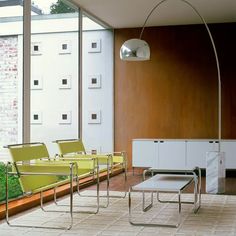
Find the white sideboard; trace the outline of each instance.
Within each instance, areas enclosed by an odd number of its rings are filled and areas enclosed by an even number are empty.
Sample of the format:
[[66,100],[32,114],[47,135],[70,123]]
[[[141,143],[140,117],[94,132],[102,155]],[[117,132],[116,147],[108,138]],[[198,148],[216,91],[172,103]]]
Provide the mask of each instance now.
[[[206,152],[218,150],[218,140],[201,140],[189,139],[185,140],[181,139],[132,139],[132,167],[150,167],[162,169],[189,169],[198,166],[201,168],[206,168]],[[236,140],[222,140],[221,145],[221,151],[225,152],[226,162],[226,169],[236,169]]]

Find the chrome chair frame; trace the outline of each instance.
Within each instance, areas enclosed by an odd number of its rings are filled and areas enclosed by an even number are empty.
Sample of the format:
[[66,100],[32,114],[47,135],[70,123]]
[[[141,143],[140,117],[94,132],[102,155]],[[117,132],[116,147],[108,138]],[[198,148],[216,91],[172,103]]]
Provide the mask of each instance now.
[[[125,189],[125,191],[124,195],[111,195],[109,194],[110,176],[110,172],[112,175],[113,171],[113,167],[115,166],[122,165],[122,166],[124,170],[124,188],[126,189],[127,178],[127,153],[123,151],[121,152],[115,152],[103,154],[100,155],[106,155],[108,156],[107,163],[107,176],[106,180],[107,182],[106,193],[107,191],[106,195],[100,195],[101,198],[107,198],[107,202],[106,205],[103,205],[99,207],[106,208],[109,204],[109,199],[112,198],[125,198],[127,194],[127,192]],[[119,163],[114,165],[113,162],[113,155],[115,155],[116,154],[120,154],[123,158],[123,163],[121,164]],[[59,144],[59,142],[80,141],[79,139],[66,139],[62,140],[56,140],[53,142]],[[88,195],[84,195],[78,192],[78,194],[82,197],[93,197],[95,196]],[[75,154],[83,154],[87,155],[89,154],[85,151],[81,152],[80,151]],[[61,158],[66,159],[62,154],[56,154]],[[99,156],[99,155],[100,154],[96,155]]]
[[[103,196],[100,195],[100,190],[99,192],[100,186],[99,167],[99,159],[95,158],[86,158],[80,158],[66,157],[62,155],[58,155],[57,153],[57,157],[61,158],[58,160],[63,161],[72,161],[89,160],[93,160],[96,165],[94,164],[96,171],[91,172],[91,173],[93,176],[93,182],[95,178],[95,173],[96,175],[96,179],[97,179],[96,183],[97,187],[97,191],[96,195],[92,195],[82,194],[79,187],[79,178],[76,179],[76,183],[77,193],[80,197],[96,197],[97,199],[97,205],[90,205],[90,207],[96,207],[97,209],[96,214],[99,210],[99,208],[107,208],[109,204],[109,174],[108,176],[106,180],[107,180],[107,195]],[[99,198],[101,197],[106,197],[107,199],[106,204],[104,205],[100,205],[100,201]],[[56,196],[56,192],[54,189],[54,200],[55,204],[58,204]],[[109,155],[106,156],[108,156],[107,161],[107,171],[109,168]],[[78,205],[81,207],[86,207],[84,206]],[[54,160],[56,159],[55,157]]]
[[[99,167],[98,160],[95,158],[86,158],[86,160],[93,160],[96,171],[96,173],[93,172],[91,174],[95,175],[96,174],[96,195],[91,196],[96,198],[97,205],[79,205],[77,204],[73,206],[76,207],[96,207],[96,210],[94,211],[84,211],[79,213],[92,213],[96,214],[99,212],[99,208],[100,208],[104,207],[100,205],[100,193],[99,188],[100,190],[99,172]],[[83,195],[80,193],[79,180],[79,175],[77,175],[75,179],[76,183],[76,190],[79,196],[82,197],[92,197],[89,195]],[[63,206],[68,206],[68,204],[60,204],[57,200],[56,188],[54,188],[54,202],[56,205]],[[85,160],[83,158],[69,158],[70,162],[71,161]],[[106,207],[108,206],[109,200],[108,202]],[[65,160],[66,160],[66,158],[62,158]]]
[[[55,229],[70,230],[73,224],[73,213],[91,213],[96,214],[99,210],[99,179],[97,185],[97,207],[96,211],[74,211],[73,206],[77,207],[79,205],[73,205],[73,182],[75,179],[77,184],[79,183],[78,166],[77,162],[71,161],[62,166],[70,168],[69,172],[65,173],[55,172],[44,172],[40,171],[40,172],[35,171],[29,172],[19,171],[17,164],[19,162],[8,162],[6,166],[5,172],[6,178],[6,215],[5,219],[8,225],[14,227],[27,227],[34,228]],[[64,206],[69,206],[70,210],[69,211],[61,210],[46,210],[43,205],[43,192],[47,190],[39,191],[40,197],[40,208],[45,212],[57,212],[70,213],[71,218],[70,225],[66,227],[56,227],[31,225],[27,225],[11,224],[9,220],[9,197],[8,188],[9,190],[8,177],[10,175],[15,175],[19,177],[22,176],[33,176],[37,175],[46,176],[69,176],[70,190],[70,204]],[[8,148],[27,145],[44,145],[44,143],[36,142],[34,143],[27,143],[8,145],[3,148]],[[8,172],[10,165],[15,167],[15,172]],[[25,196],[29,196],[35,194],[32,192],[27,192],[22,195]],[[49,157],[43,157],[42,160],[44,159],[51,163],[52,163]],[[22,166],[24,166],[24,161],[19,161]],[[99,167],[97,164],[97,173],[99,173]],[[40,166],[40,164],[31,164],[33,165]],[[61,185],[59,180],[58,182],[58,186]],[[88,207],[87,205],[83,207]],[[55,186],[54,191],[55,193]],[[92,159],[94,158],[89,158]]]
[[[99,207],[103,208],[107,208],[109,204],[110,201],[109,200],[110,197],[109,192],[109,187],[110,183],[109,178],[109,171],[107,171],[106,185],[106,190],[107,194],[105,195],[101,195],[99,194],[99,197],[105,197],[106,199],[106,204],[104,205],[99,205]],[[79,183],[77,186],[77,192],[80,197],[96,197],[93,195],[83,194],[81,193],[79,187]],[[97,171],[96,174],[97,172],[97,179],[98,183],[100,183],[99,170],[99,169]],[[110,166],[109,168],[109,158],[110,158],[108,154],[107,163],[107,168],[105,169],[109,170]],[[97,165],[98,167],[99,168],[99,159],[97,157],[97,163],[98,163]],[[94,174],[93,177],[94,179]],[[99,193],[99,189],[98,192]]]
[[[9,218],[9,194],[8,190],[9,190],[8,176],[11,175],[15,175],[19,177],[22,176],[38,175],[45,176],[51,176],[49,175],[56,176],[54,175],[61,176],[68,176],[68,173],[46,173],[38,172],[40,173],[34,172],[19,172],[16,167],[16,172],[10,172],[8,171],[11,164],[12,167],[12,163],[8,162],[6,166],[5,172],[6,176],[6,182],[5,186],[6,188],[6,193],[5,198],[6,196],[6,205],[5,203],[6,209],[6,214],[5,219],[7,224],[12,227],[25,227],[34,228],[53,229],[57,229],[68,230],[72,228],[73,222],[73,180],[75,175],[73,171],[74,168],[78,169],[77,168],[77,163],[70,163],[69,165],[70,175],[69,173],[70,181],[70,210],[68,211],[55,211],[51,210],[50,212],[63,212],[70,213],[70,224],[66,227],[59,227],[47,226],[31,225],[11,224]],[[43,211],[47,211],[43,208],[43,191],[40,191],[40,206]],[[25,193],[25,196],[29,196],[33,193]],[[13,164],[16,166],[15,162]]]
[[113,168],[114,166],[118,166],[121,165],[124,170],[124,187],[125,191],[123,195],[110,195],[110,198],[125,198],[127,194],[126,188],[127,182],[127,175],[128,169],[127,171],[128,165],[127,152],[123,151],[119,152],[113,152],[112,159],[113,159],[113,155],[118,154],[119,154],[123,157],[123,161],[122,164],[120,163],[114,165],[113,162],[113,160],[110,162],[112,163],[111,166],[111,175],[113,172]]

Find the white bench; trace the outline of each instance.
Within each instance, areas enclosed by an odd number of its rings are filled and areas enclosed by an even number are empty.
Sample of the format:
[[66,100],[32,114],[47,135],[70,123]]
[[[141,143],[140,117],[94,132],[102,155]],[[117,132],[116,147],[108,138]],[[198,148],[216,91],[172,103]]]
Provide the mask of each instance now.
[[[201,172],[199,168],[195,168],[194,170],[167,170],[149,169],[144,171],[144,181],[134,186],[130,187],[129,192],[129,221],[132,225],[145,226],[157,226],[178,227],[180,223],[181,219],[181,203],[190,204],[194,204],[193,210],[196,214],[201,205]],[[132,220],[132,216],[131,195],[132,192],[141,192],[143,195],[143,202],[142,204],[144,212],[148,211],[153,205],[153,192],[157,193],[157,200],[162,203],[178,203],[178,222],[175,224],[166,224],[162,223],[154,224],[156,223],[135,222]],[[181,194],[192,182],[194,185],[194,201],[181,201]],[[178,193],[178,201],[164,201],[160,200],[159,195],[160,192]],[[151,193],[151,203],[147,206],[145,206],[145,193],[147,192]],[[152,176],[152,177],[146,180],[146,176],[149,172]]]

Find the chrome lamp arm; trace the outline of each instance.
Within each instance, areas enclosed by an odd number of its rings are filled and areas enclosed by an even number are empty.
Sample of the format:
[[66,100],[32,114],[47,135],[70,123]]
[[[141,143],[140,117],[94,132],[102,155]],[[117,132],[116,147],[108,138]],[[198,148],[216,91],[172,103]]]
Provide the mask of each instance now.
[[[159,2],[158,2],[151,10],[146,18],[141,31],[139,39],[132,39],[125,41],[120,50],[120,57],[122,60],[133,61],[141,61],[150,60],[150,50],[149,46],[147,42],[141,39],[148,20],[152,14],[159,6],[165,2],[170,1],[168,0],[163,0]],[[200,18],[206,29],[212,45],[214,52],[217,70],[218,84],[218,139],[219,143],[218,148],[219,153],[221,150],[221,122],[222,118],[221,109],[221,82],[220,69],[217,51],[216,48],[212,35],[208,26],[205,20],[201,14],[199,12],[191,3],[186,0],[178,0],[186,4],[191,7],[194,11]]]

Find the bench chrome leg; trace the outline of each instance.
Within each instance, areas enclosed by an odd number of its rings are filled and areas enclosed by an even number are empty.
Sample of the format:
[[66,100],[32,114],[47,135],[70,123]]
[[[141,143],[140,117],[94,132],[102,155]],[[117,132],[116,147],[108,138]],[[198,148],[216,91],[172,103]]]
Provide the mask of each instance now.
[[196,169],[198,172],[198,177],[194,171],[194,198],[195,196],[194,203],[194,213],[197,213],[201,206],[201,169],[198,167],[196,167]]
[[[183,201],[180,203],[187,204],[192,204],[194,205],[193,210],[194,213],[196,214],[200,208],[201,206],[201,171],[199,167],[198,173],[199,172],[197,177],[196,173],[193,173],[194,179],[194,200],[192,201]],[[174,201],[170,200],[171,201],[161,200],[159,196],[159,192],[157,192],[157,198],[158,202],[163,203],[178,203],[178,201]]]
[[178,212],[179,212],[178,217],[178,224],[176,226],[177,228],[180,224],[181,222],[181,209],[182,211],[181,206],[181,191],[179,191],[178,194],[178,203],[179,207]]
[[134,222],[132,219],[132,203],[131,199],[132,187],[130,187],[129,190],[128,194],[128,198],[129,216],[129,222],[131,225],[138,226],[156,227],[167,227],[176,228],[180,225],[181,217],[181,193],[179,190],[178,197],[178,222],[176,224],[172,224],[150,223],[138,222]]
[[[157,193],[157,198],[158,202],[163,203],[177,203],[180,201],[170,200],[161,200],[159,196],[160,196],[158,191]],[[182,201],[183,204],[194,204],[194,201]]]
[[142,192],[143,196],[143,205],[142,203],[143,208],[142,206],[144,212],[146,212],[150,209],[152,208],[153,204],[153,191],[151,194],[151,203],[147,206],[145,208],[145,192],[144,191]]

